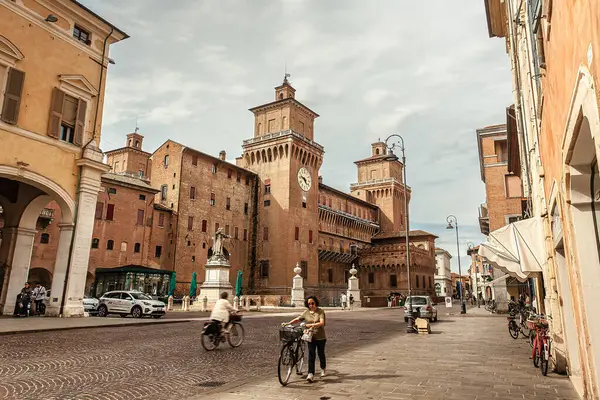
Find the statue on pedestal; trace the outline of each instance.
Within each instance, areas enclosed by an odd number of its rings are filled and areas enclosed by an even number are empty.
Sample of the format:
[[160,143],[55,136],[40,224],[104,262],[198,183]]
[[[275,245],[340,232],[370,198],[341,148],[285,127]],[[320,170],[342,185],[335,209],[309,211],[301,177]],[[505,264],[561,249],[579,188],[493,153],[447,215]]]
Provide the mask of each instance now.
[[224,233],[223,228],[219,228],[215,233],[213,246],[212,249],[212,255],[209,260],[227,260],[223,252],[223,241],[226,239],[231,238],[231,236]]

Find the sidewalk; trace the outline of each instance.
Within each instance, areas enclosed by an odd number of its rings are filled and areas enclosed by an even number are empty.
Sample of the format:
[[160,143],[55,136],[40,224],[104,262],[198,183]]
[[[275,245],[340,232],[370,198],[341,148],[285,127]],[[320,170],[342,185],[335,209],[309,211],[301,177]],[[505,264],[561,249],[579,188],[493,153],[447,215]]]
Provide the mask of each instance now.
[[345,399],[459,399],[463,400],[476,399],[579,399],[568,378],[551,373],[545,378],[529,359],[530,348],[524,339],[514,340],[508,335],[505,319],[491,315],[482,308],[469,308],[466,315],[461,315],[458,306],[447,311],[444,307],[439,309],[440,322],[432,324],[432,335],[411,335],[400,332],[391,332],[389,340],[362,347],[357,350],[328,358],[328,376],[309,384],[294,375],[288,387],[281,387],[277,380],[276,369],[277,360],[264,360],[273,364],[273,374],[262,380],[224,387],[191,399],[232,400],[266,399],[326,399],[330,400]]

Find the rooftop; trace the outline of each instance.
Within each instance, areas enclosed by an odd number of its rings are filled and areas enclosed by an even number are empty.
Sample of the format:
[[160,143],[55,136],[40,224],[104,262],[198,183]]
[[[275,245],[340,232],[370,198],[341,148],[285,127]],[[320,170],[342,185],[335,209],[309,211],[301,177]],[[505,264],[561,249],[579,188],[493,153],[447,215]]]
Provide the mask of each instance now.
[[107,172],[102,175],[102,180],[108,180],[120,184],[128,186],[132,186],[146,191],[157,193],[159,190],[154,188],[145,180],[133,175],[125,173],[119,173]]
[[[406,231],[394,231],[392,232],[381,232],[373,237],[374,240],[380,239],[393,238],[404,238],[406,235]],[[411,230],[409,236],[410,237],[424,237],[428,236],[438,238],[437,236],[431,233],[421,230]]]

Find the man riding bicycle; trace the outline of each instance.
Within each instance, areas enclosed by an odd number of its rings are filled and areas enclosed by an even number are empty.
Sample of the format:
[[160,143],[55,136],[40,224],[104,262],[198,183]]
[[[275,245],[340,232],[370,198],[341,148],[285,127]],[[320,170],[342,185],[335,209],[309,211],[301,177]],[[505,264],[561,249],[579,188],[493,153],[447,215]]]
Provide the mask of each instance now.
[[210,320],[220,322],[219,326],[220,330],[219,332],[224,331],[225,333],[229,333],[230,326],[229,321],[231,313],[236,311],[229,301],[227,300],[228,296],[228,292],[224,292],[220,294],[220,298],[215,304],[212,311],[210,316]]

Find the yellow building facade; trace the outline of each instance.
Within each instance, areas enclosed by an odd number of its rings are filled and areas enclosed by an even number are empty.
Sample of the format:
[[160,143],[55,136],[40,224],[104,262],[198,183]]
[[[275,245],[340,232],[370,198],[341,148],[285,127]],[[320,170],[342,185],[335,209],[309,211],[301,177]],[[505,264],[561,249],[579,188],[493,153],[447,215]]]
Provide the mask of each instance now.
[[49,314],[70,316],[83,315],[82,301],[89,257],[95,205],[102,173],[108,170],[99,147],[105,82],[109,62],[109,45],[127,38],[126,34],[76,1],[60,0],[51,3],[35,0],[11,0],[0,2],[0,118],[0,205],[2,209],[2,239],[0,247],[0,312],[12,315],[16,297],[28,278],[34,236],[41,211],[53,199],[61,208],[60,234],[54,271]]

